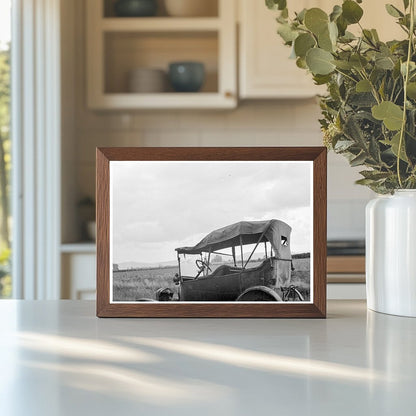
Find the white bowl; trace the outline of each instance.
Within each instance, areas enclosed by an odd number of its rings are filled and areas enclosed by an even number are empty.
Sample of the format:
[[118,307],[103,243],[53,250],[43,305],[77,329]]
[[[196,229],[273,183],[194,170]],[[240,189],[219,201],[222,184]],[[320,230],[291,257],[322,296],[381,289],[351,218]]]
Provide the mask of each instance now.
[[190,17],[205,16],[209,17],[218,15],[218,0],[165,0],[165,7],[168,15],[175,17]]
[[167,75],[165,71],[160,69],[144,68],[137,68],[129,72],[128,83],[128,91],[132,93],[159,93],[167,91]]

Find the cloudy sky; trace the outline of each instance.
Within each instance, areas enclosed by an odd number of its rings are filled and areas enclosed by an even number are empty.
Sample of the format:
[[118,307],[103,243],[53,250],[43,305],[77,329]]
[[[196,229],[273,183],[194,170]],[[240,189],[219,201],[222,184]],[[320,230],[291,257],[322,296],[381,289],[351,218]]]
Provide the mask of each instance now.
[[311,199],[311,186],[312,162],[144,162],[130,161],[116,162],[110,163],[111,181],[112,249],[113,263],[133,262],[146,263],[157,263],[176,259],[175,247],[194,246],[208,233],[218,228],[243,220],[258,220],[279,219],[288,223],[292,228],[292,253],[305,252],[310,251],[312,218]]

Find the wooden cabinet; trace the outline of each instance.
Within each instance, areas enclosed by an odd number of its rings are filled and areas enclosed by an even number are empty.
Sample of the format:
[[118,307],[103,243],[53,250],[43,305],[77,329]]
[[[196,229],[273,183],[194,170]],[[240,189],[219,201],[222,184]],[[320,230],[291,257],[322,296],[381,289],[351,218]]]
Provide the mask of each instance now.
[[96,286],[96,265],[95,244],[91,243],[79,243],[77,244],[65,244],[61,246],[61,263],[62,271],[61,298],[65,299],[80,300],[95,300]]
[[[127,18],[113,16],[107,2],[103,0],[88,0],[86,4],[87,10],[87,97],[88,107],[92,109],[124,109],[193,108],[234,108],[237,103],[236,8],[234,0],[206,0],[219,3],[217,16],[179,18],[162,15],[153,17]],[[169,63],[177,61],[198,61],[204,64],[206,72],[206,79],[201,91],[193,93],[179,93],[171,91],[156,93],[131,93],[127,87],[127,78],[130,71],[141,68],[161,69],[167,72]]]
[[327,261],[327,299],[366,299],[365,273],[365,256],[328,256]]
[[[277,24],[275,20],[276,12],[268,10],[263,1],[239,0],[239,91],[241,99],[258,98],[276,98],[280,99],[289,98],[305,98],[317,95],[322,89],[314,85],[311,76],[296,66],[295,61],[289,58],[291,51],[283,42],[277,34]],[[298,0],[295,6],[297,11],[305,7],[321,7],[326,9],[324,3],[329,1],[309,0]]]
[[365,256],[328,256],[327,261],[327,279],[328,283],[365,283]]

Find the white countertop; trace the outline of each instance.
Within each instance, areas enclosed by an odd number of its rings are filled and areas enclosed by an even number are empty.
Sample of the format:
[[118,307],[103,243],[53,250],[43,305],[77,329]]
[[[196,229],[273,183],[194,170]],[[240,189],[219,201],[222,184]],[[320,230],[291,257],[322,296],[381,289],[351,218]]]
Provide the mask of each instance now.
[[135,319],[96,319],[95,303],[84,301],[0,301],[0,416],[131,415],[312,415],[416,415],[416,319],[395,317],[367,311],[363,301],[329,301],[327,320]]

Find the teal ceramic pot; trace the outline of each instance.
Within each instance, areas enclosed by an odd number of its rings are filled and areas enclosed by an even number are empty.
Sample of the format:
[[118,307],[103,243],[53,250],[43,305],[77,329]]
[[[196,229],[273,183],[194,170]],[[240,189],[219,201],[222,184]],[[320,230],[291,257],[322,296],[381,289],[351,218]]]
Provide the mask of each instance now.
[[205,68],[203,63],[197,62],[174,62],[169,65],[169,79],[172,86],[175,91],[180,92],[196,92],[200,90],[204,82],[205,78]]
[[116,16],[123,17],[146,17],[155,16],[157,12],[157,4],[156,0],[119,0],[115,3],[114,8]]

